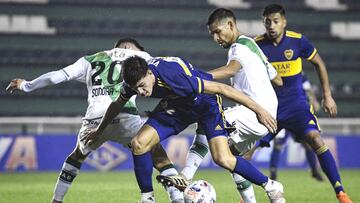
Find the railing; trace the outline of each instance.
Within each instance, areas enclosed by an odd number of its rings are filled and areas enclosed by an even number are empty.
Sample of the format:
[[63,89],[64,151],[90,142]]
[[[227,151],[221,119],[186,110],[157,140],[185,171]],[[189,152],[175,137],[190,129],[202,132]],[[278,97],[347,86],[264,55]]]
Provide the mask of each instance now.
[[[80,117],[0,117],[0,134],[20,134],[24,135],[29,134],[77,134],[81,126],[82,118]],[[350,135],[360,135],[360,118],[320,118],[319,121],[323,133],[331,135],[333,134]],[[185,130],[184,134],[194,134],[197,125],[191,125]]]

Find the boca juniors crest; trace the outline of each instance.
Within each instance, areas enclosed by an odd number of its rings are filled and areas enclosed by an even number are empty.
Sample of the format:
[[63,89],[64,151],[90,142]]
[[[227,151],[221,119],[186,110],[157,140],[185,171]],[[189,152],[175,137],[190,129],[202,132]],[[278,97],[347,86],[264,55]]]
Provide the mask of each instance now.
[[291,60],[293,56],[294,52],[292,49],[288,49],[284,51],[284,56],[287,58],[285,59]]

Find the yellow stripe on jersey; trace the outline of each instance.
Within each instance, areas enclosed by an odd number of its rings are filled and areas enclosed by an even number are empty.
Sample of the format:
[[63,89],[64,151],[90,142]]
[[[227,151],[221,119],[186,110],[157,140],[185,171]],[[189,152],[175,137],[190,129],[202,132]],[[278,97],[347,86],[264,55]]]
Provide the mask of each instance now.
[[202,85],[201,80],[199,77],[196,77],[198,82],[198,92],[201,93],[202,91],[202,87],[203,89]]
[[175,62],[179,64],[183,69],[186,74],[187,75],[192,76],[192,74],[187,65],[183,62],[181,58],[177,57],[159,57],[166,61],[171,62]]
[[221,114],[223,122],[223,126],[225,127],[227,126],[227,122],[226,121],[224,112],[222,102],[222,98],[218,95],[216,93],[218,107],[219,111]]
[[321,131],[321,127],[318,120],[317,115],[316,117],[313,105],[310,104],[310,111],[313,115],[316,121],[316,124],[319,130]]
[[181,60],[177,60],[176,62],[181,66],[186,74],[187,75],[192,76],[191,72],[185,63]]
[[279,75],[282,77],[286,77],[293,76],[297,74],[301,73],[302,69],[302,61],[300,57],[295,60],[278,62],[273,62],[271,63],[274,67]]
[[309,60],[313,59],[313,58],[316,54],[317,53],[317,49],[315,47],[314,50],[312,54],[306,59]]
[[292,31],[286,31],[286,35],[287,37],[296,38],[301,38],[302,36],[302,34]]
[[170,87],[158,78],[157,77],[158,86],[167,88],[168,89],[172,89]]

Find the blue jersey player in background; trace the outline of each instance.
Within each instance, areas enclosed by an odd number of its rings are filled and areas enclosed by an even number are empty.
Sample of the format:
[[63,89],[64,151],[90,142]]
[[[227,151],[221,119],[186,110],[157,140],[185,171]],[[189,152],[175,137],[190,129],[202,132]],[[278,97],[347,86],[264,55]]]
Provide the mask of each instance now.
[[[277,173],[281,152],[283,148],[286,144],[289,137],[294,135],[290,130],[283,129],[274,137],[273,149],[270,158],[269,168],[270,172],[270,178],[277,181]],[[303,147],[304,147],[307,161],[311,169],[311,176],[315,179],[319,181],[324,181],[317,163],[316,155],[312,149],[307,143],[302,140],[297,140],[295,136],[295,141],[300,141]],[[319,109],[319,103],[314,93],[310,82],[307,78],[304,72],[302,72],[303,75],[302,86],[307,96],[309,103],[314,110],[315,114]],[[270,134],[265,137],[258,142],[257,141],[256,147],[270,147],[269,138],[271,139],[273,136]]]
[[345,192],[333,156],[321,137],[319,128],[316,117],[311,110],[306,98],[306,95],[302,87],[302,59],[308,60],[315,66],[322,88],[322,103],[324,111],[328,113],[332,117],[337,116],[337,106],[331,94],[328,77],[325,65],[317,51],[306,37],[302,34],[286,30],[287,22],[285,16],[285,9],[280,5],[272,4],[265,7],[263,13],[263,21],[266,29],[266,33],[256,39],[259,46],[280,75],[283,81],[283,86],[274,88],[278,98],[278,112],[277,116],[278,126],[278,131],[284,128],[294,134],[297,139],[303,139],[310,145],[317,155],[322,169],[328,178],[335,191],[339,202],[344,203],[350,203],[352,202]]
[[276,121],[269,113],[243,93],[227,85],[212,81],[212,75],[205,73],[193,68],[189,63],[177,57],[155,58],[148,65],[145,60],[139,57],[131,57],[124,61],[122,72],[124,80],[126,84],[122,87],[122,92],[118,99],[110,105],[97,130],[89,133],[85,139],[86,143],[96,139],[97,137],[111,120],[115,116],[119,113],[126,101],[136,94],[147,97],[162,98],[159,104],[151,114],[150,112],[149,118],[131,142],[133,154],[135,173],[143,196],[148,196],[148,202],[155,202],[154,197],[152,183],[152,168],[153,168],[150,151],[157,143],[171,136],[179,133],[192,123],[198,123],[204,131],[208,140],[211,153],[214,161],[222,167],[232,172],[238,173],[248,180],[264,188],[271,201],[279,203],[285,202],[283,195],[283,186],[279,183],[270,179],[264,175],[243,158],[239,156],[235,157],[231,152],[228,145],[227,131],[225,129],[226,125],[223,113],[221,98],[216,94],[220,93],[226,97],[236,102],[243,104],[256,113],[260,122],[272,132],[276,131]]

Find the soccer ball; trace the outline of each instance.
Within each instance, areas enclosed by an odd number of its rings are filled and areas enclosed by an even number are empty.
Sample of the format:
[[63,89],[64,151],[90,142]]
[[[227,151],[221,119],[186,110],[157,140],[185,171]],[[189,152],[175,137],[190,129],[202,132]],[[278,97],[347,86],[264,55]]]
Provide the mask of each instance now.
[[213,186],[208,182],[204,180],[198,180],[188,185],[184,191],[184,197],[185,203],[215,203],[216,201],[216,192]]

